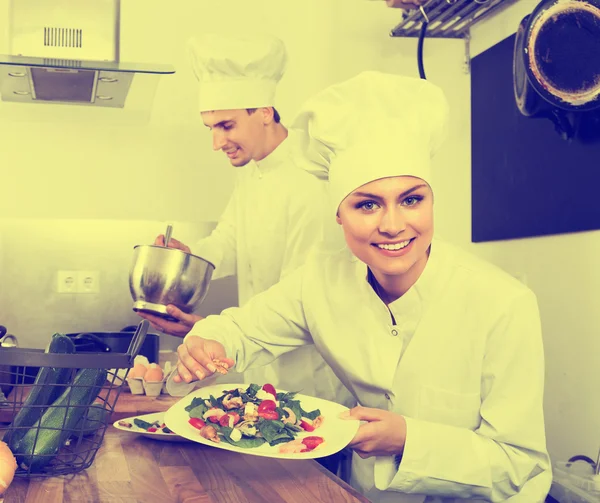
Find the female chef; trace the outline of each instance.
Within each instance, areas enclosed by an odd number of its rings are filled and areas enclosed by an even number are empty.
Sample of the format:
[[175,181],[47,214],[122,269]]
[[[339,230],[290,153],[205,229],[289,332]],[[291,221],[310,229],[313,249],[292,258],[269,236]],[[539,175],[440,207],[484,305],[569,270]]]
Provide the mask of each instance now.
[[428,81],[368,72],[323,91],[305,106],[307,130],[321,157],[328,158],[332,213],[343,230],[347,246],[341,251],[315,254],[302,268],[240,308],[232,308],[197,323],[179,348],[178,379],[188,382],[214,373],[213,358],[225,361],[239,369],[263,365],[301,345],[313,344],[361,405],[351,410],[346,417],[364,421],[350,445],[354,451],[351,483],[373,502],[455,502],[465,498],[477,501],[543,502],[552,481],[546,446],[542,403],[544,372],[542,338],[536,297],[529,289],[499,269],[433,237],[433,196],[430,161],[441,140],[447,108],[442,92]]

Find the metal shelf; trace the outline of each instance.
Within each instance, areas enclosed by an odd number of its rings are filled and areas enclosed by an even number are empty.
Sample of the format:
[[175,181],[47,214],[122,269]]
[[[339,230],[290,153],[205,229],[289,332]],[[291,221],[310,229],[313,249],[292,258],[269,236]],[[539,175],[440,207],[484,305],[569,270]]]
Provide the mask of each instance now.
[[[469,31],[472,26],[491,15],[515,3],[517,0],[431,0],[422,7],[430,20],[426,32],[426,38],[453,38],[458,39],[469,38]],[[390,37],[418,37],[424,17],[420,9],[413,9],[404,12],[402,22],[391,30]]]

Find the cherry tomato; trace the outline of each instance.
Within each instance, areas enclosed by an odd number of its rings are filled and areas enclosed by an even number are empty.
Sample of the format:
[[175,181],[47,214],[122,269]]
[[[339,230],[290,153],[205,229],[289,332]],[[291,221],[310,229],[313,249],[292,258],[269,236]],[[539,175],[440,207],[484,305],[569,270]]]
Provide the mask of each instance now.
[[263,400],[258,407],[257,411],[260,415],[261,412],[268,411],[274,411],[276,407],[276,403],[274,401],[270,400]]
[[205,421],[199,418],[190,418],[188,422],[189,422],[189,424],[195,428],[200,429],[206,425]]
[[229,426],[229,421],[230,415],[228,414],[226,414],[222,416],[221,417],[219,420],[219,424],[224,427],[227,426]]
[[305,431],[310,432],[314,431],[315,429],[315,427],[310,424],[306,421],[305,420],[301,420],[300,425]]
[[279,414],[274,410],[267,410],[263,411],[259,411],[257,415],[267,420],[278,420],[279,418]]
[[234,425],[238,423],[240,421],[240,417],[238,413],[234,412],[229,412],[228,415],[233,416],[234,420]]
[[262,390],[273,395],[275,397],[277,396],[276,391],[273,385],[269,384],[265,384],[262,388]]
[[314,449],[324,441],[325,440],[321,437],[317,436],[309,436],[302,439],[302,443],[310,450]]
[[[207,418],[209,419],[208,420],[213,423],[219,423],[219,418],[215,416],[211,416]],[[214,410],[218,408],[216,407],[210,407],[209,411],[210,410]]]
[[149,432],[156,432],[157,430],[157,428],[155,427],[151,427],[146,430]]

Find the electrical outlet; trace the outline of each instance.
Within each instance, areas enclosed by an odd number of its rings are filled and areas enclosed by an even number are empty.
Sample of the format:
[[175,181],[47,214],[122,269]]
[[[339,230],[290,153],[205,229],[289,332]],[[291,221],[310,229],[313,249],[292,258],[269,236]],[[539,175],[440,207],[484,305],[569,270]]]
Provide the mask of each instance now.
[[99,293],[99,271],[78,271],[77,293]]
[[78,288],[78,275],[77,271],[58,271],[57,276],[56,291],[59,293],[76,293]]

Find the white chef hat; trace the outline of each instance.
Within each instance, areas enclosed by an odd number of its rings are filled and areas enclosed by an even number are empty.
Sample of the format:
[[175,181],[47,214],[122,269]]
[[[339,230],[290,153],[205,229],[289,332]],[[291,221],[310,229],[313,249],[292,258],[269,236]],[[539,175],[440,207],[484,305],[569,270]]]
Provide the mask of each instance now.
[[237,35],[205,34],[192,38],[189,42],[191,61],[194,73],[199,82],[199,103],[201,112],[218,110],[256,108],[274,106],[276,86],[282,77],[287,63],[286,47],[280,39],[266,35],[249,36]]
[[421,178],[431,185],[430,160],[444,140],[448,117],[448,103],[440,88],[426,80],[378,72],[368,71],[360,74],[346,81],[329,87],[308,100],[303,106],[292,126],[299,130],[303,154],[309,162],[304,168],[321,177],[328,176],[332,203],[336,212],[343,199],[358,187],[375,180],[395,176],[413,176]]

